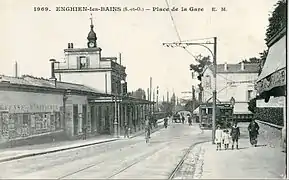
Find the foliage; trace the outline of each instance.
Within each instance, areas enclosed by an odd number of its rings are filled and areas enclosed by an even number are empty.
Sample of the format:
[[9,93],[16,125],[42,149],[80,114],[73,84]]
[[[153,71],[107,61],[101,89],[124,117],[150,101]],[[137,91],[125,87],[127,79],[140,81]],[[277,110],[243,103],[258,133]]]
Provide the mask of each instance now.
[[201,80],[202,72],[204,71],[205,67],[210,65],[213,63],[210,60],[210,56],[204,57],[202,55],[198,55],[196,58],[196,62],[197,60],[198,64],[190,64],[190,70],[192,71],[192,75],[194,78],[194,74],[195,74],[199,75],[197,76],[198,80],[202,81]]
[[146,99],[146,94],[144,90],[140,88],[136,89],[138,90],[132,92],[130,95],[135,98],[140,99]]
[[260,55],[260,62],[258,63],[259,67],[258,70],[259,68],[258,72],[258,74],[259,76],[261,72],[263,67],[266,60],[266,58],[268,54],[268,50],[264,50],[263,52],[259,53]]
[[169,102],[162,102],[162,104],[160,106],[161,111],[166,113],[167,114],[172,114],[174,104],[173,106],[173,103]]
[[252,99],[248,102],[248,109],[253,113],[257,112],[256,111],[256,98]]
[[287,1],[285,0],[280,0],[275,4],[275,8],[273,12],[271,17],[269,19],[269,24],[266,30],[266,37],[265,39],[266,43],[273,37],[281,30],[285,27],[287,26],[287,16],[286,12],[287,6]]
[[193,106],[193,100],[188,100],[186,104],[185,105],[185,110],[188,111],[193,112],[194,109],[193,108],[197,108],[199,106],[199,102],[195,100],[194,102],[194,104],[195,102],[194,107]]
[[277,125],[283,126],[282,125],[284,124],[283,119],[283,108],[256,108],[255,118],[257,118],[259,120],[263,121]]

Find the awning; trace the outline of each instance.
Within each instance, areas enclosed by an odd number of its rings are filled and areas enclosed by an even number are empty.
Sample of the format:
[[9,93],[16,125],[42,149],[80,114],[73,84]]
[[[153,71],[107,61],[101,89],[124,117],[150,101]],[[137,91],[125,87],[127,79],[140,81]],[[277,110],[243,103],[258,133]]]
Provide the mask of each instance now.
[[259,94],[264,93],[262,92],[268,91],[276,87],[283,86],[287,85],[286,84],[286,35],[285,35],[273,45],[269,48],[269,51],[264,65],[261,73],[258,78],[256,82],[256,89]]
[[193,114],[199,114],[199,107],[197,107],[193,112]]
[[237,102],[239,103],[235,103],[234,107],[233,114],[252,114],[251,110],[250,112],[248,108],[248,103],[246,102]]

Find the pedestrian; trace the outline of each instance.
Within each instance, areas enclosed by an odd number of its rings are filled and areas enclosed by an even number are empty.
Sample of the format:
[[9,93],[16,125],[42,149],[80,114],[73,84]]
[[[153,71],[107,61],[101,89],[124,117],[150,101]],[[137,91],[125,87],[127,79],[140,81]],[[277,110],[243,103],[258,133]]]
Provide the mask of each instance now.
[[125,124],[125,129],[124,138],[127,138],[125,137],[129,138],[129,128],[127,124]]
[[83,140],[86,140],[87,136],[87,126],[85,124],[82,129],[83,131]]
[[257,138],[259,134],[259,126],[257,122],[253,119],[250,123],[248,127],[249,134],[250,140],[251,145],[256,147],[257,145]]
[[147,133],[148,137],[149,138],[150,138],[151,128],[151,126],[148,116],[146,116],[145,125],[145,132]]
[[188,121],[190,127],[192,124],[192,118],[189,114],[188,117]]
[[181,121],[182,119],[182,124],[184,124],[185,118],[182,113]]
[[201,131],[201,134],[205,133],[204,132],[203,127],[201,123],[199,123],[199,127]]
[[230,140],[229,130],[227,129],[226,128],[223,132],[223,142],[225,150],[227,150],[229,146]]
[[217,125],[217,128],[215,132],[215,142],[217,145],[217,150],[216,148],[217,152],[219,150],[221,150],[222,136],[223,131],[221,130],[220,125]]
[[236,149],[238,149],[238,140],[240,137],[240,128],[238,126],[237,121],[235,121],[231,129],[230,135],[232,138],[232,151],[234,148],[235,141],[236,143]]

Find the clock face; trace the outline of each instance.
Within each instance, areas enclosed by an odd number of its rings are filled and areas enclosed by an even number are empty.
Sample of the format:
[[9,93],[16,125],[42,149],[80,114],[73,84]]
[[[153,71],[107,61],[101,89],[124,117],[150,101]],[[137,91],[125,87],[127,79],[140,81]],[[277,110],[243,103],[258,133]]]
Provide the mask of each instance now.
[[90,48],[94,47],[94,43],[92,42],[90,42],[89,45],[89,47],[92,47]]

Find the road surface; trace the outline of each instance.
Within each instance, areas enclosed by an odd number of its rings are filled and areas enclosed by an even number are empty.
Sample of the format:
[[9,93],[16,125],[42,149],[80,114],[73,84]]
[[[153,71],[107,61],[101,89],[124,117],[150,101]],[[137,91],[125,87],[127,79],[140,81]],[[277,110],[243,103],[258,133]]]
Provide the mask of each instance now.
[[169,124],[168,129],[163,129],[151,135],[151,140],[149,144],[145,143],[144,135],[133,139],[128,139],[86,147],[54,153],[26,158],[0,163],[1,173],[0,178],[6,178],[21,179],[25,178],[34,179],[86,179],[107,178],[111,179],[130,178],[134,179],[139,178],[156,178],[167,179],[181,159],[186,150],[193,144],[210,140],[210,133],[201,134],[198,125],[188,126],[188,124]]

